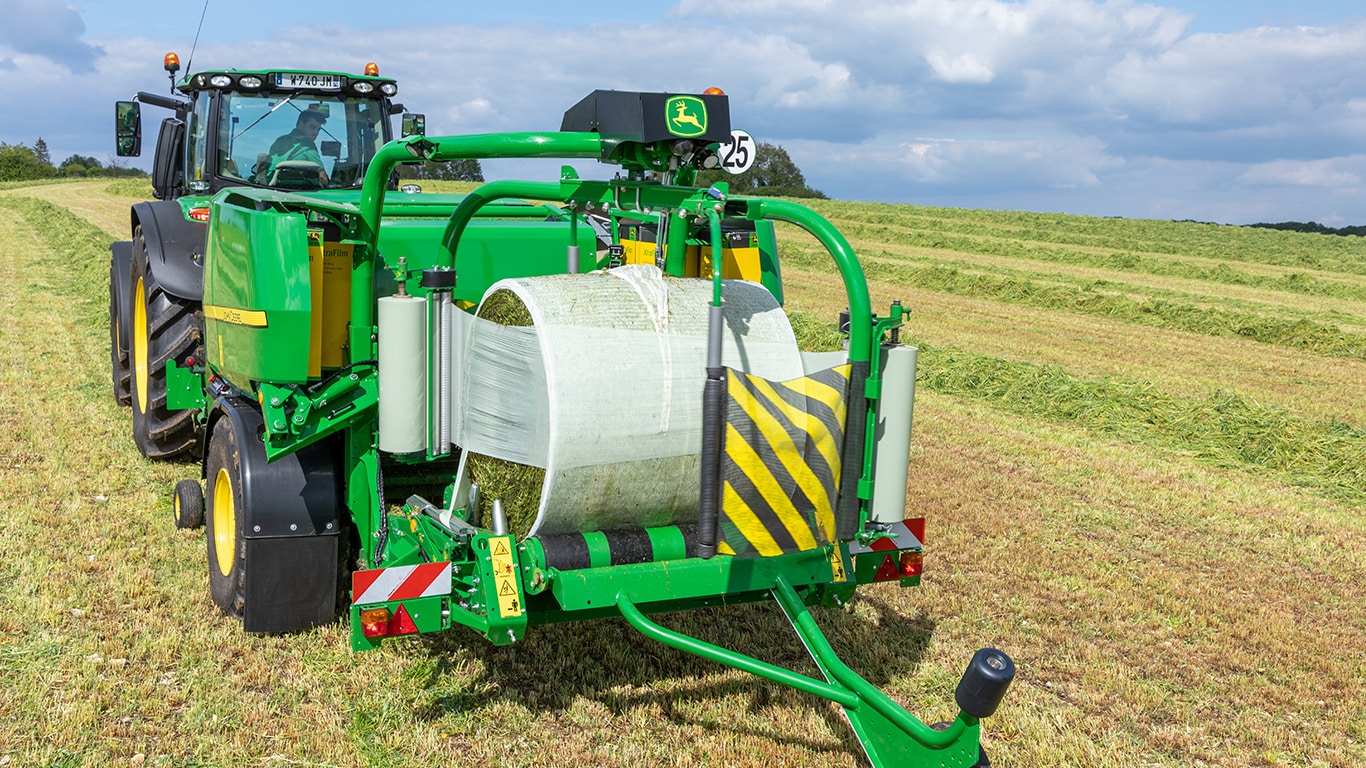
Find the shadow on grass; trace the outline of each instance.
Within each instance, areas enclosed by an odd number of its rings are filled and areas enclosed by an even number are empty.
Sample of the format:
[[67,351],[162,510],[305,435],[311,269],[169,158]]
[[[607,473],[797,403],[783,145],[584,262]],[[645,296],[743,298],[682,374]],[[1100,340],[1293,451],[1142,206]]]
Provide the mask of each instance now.
[[[482,663],[482,668],[457,686],[459,692],[435,697],[414,716],[429,720],[473,711],[503,699],[513,701],[537,714],[567,712],[580,697],[598,701],[617,717],[641,708],[658,709],[669,722],[767,739],[817,752],[848,752],[860,757],[864,752],[837,707],[826,700],[758,677],[710,679],[728,667],[652,641],[618,618],[532,627],[526,639],[512,646],[495,647],[473,634],[457,630],[425,640],[425,648],[435,662],[425,687],[450,690],[450,678],[470,676],[471,659]],[[811,613],[842,661],[877,687],[884,687],[892,677],[917,670],[936,626],[923,612],[907,617],[879,598],[865,594],[856,599],[859,612],[813,607]],[[762,602],[651,616],[652,620],[679,632],[783,668],[824,680],[799,638],[776,603]],[[825,719],[841,742],[835,747],[827,740],[785,736],[746,727],[738,720],[698,715],[717,708],[687,705],[747,696],[746,711],[757,715],[774,706],[786,711],[808,710]]]

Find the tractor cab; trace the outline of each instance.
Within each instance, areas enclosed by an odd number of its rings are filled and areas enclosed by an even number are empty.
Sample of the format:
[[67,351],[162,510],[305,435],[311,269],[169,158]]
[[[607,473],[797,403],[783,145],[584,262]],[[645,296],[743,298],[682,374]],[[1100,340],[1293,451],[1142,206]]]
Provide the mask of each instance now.
[[180,62],[173,52],[164,59],[176,96],[140,92],[135,100],[116,103],[116,151],[119,156],[139,156],[141,149],[141,103],[171,109],[175,114],[163,120],[158,132],[153,171],[153,191],[158,199],[174,199],[188,195],[211,195],[226,187],[254,186],[295,191],[359,189],[368,166],[378,149],[393,137],[388,117],[403,110],[391,100],[398,91],[395,81],[379,77],[376,64],[367,64],[364,75],[314,71],[234,70],[200,72],[175,81]]

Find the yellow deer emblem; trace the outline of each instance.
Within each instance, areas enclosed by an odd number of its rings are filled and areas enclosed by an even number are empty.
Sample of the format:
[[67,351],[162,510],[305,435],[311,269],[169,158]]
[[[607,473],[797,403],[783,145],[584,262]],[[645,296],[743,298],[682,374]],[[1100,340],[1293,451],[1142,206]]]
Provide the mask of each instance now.
[[[707,120],[705,104],[701,100],[694,97],[684,97],[680,96],[669,100],[666,112],[670,132],[676,135],[686,137],[699,136],[705,133]],[[668,109],[672,110],[674,114],[668,114]]]

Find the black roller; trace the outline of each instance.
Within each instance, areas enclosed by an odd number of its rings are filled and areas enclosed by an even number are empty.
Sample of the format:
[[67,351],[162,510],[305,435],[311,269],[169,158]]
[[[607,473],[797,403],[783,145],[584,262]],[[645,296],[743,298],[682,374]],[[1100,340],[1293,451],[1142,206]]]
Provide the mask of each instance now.
[[983,648],[976,652],[958,685],[955,696],[957,704],[964,713],[979,718],[988,717],[996,711],[1015,675],[1015,666],[1008,654],[993,648]]
[[564,534],[542,535],[537,537],[541,545],[547,567],[559,570],[577,570],[592,567],[587,543],[581,533]]

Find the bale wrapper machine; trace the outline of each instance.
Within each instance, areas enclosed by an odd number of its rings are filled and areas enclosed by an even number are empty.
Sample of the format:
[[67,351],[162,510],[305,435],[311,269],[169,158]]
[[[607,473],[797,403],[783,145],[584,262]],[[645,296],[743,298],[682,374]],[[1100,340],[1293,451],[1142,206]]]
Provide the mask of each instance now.
[[[378,150],[357,201],[252,188],[226,189],[213,199],[205,257],[203,361],[166,372],[173,406],[198,409],[205,428],[204,496],[192,480],[176,488],[180,523],[206,518],[211,593],[219,606],[254,632],[293,631],[329,622],[348,601],[353,648],[364,651],[387,638],[469,627],[499,646],[516,642],[537,624],[617,616],[653,640],[838,703],[874,765],[983,765],[978,721],[994,712],[1015,672],[1006,653],[982,648],[957,687],[958,718],[929,727],[841,662],[807,607],[845,604],[861,584],[919,584],[924,520],[904,514],[916,351],[896,342],[902,307],[876,315],[854,249],[827,219],[793,201],[730,196],[725,184],[695,187],[698,170],[713,167],[732,136],[726,96],[596,91],[566,113],[560,131],[403,138]],[[804,229],[828,251],[845,285],[849,319],[845,352],[802,353],[784,314],[774,221]],[[650,614],[772,598],[786,615],[825,679],[794,672],[668,629]],[[449,204],[386,189],[397,164],[466,158],[587,158],[622,167],[613,180],[588,180],[564,165],[556,181],[494,181]]]

